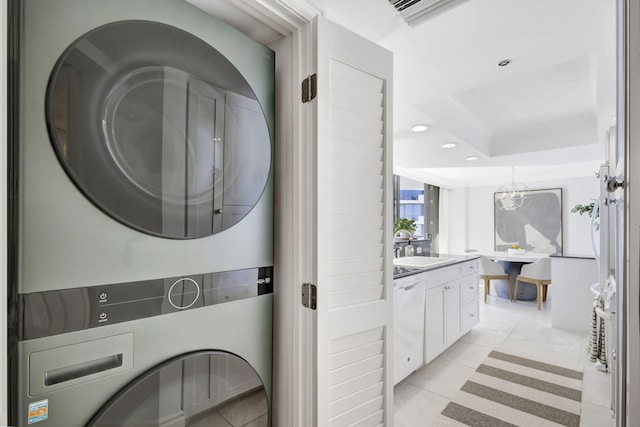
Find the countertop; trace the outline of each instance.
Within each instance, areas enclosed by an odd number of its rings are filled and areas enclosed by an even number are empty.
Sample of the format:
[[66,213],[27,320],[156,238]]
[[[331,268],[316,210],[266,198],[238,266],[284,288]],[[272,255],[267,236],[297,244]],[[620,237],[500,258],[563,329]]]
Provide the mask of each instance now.
[[457,264],[462,262],[479,258],[477,254],[460,255],[442,254],[436,254],[432,253],[429,255],[424,254],[415,256],[420,256],[444,258],[448,258],[452,260],[449,262],[428,266],[422,268],[394,267],[393,274],[393,278],[396,279],[409,276],[420,273],[446,267]]
[[555,255],[550,255],[551,258],[555,258],[576,259],[589,259],[593,260],[596,258],[592,255],[585,255],[569,254],[559,255],[553,254]]
[[526,252],[522,254],[510,254],[506,251],[496,251],[492,252],[479,252],[478,255],[482,255],[490,259],[495,261],[516,262],[527,263],[531,263],[541,258],[549,257],[549,254],[544,254],[532,252]]

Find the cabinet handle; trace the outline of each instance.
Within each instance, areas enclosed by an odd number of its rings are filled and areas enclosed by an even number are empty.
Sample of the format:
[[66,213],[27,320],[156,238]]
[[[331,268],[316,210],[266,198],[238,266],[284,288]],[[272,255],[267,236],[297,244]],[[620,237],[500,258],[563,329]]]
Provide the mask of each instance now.
[[469,316],[471,317],[475,317],[473,316],[475,315],[470,313]]
[[474,290],[474,286],[470,286],[469,288],[470,290]]

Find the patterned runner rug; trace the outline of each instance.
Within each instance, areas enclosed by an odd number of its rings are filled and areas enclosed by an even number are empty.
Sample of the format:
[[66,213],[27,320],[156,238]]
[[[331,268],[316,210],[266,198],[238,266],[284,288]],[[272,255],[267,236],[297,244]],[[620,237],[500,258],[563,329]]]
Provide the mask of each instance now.
[[439,426],[506,427],[517,426],[572,426],[579,427],[581,406],[582,372],[532,360],[498,351],[492,351],[485,361],[476,370],[472,376],[462,387],[455,400],[449,403],[442,412],[436,423]]

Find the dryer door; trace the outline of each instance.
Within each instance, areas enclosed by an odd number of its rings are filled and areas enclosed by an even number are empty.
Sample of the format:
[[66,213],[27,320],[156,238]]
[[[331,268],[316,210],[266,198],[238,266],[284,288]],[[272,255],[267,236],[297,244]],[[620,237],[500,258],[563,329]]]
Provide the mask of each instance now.
[[236,67],[210,44],[180,29],[161,23],[146,21],[119,21],[97,28],[79,38],[62,54],[51,75],[47,93],[46,113],[50,137],[59,160],[72,180],[87,198],[116,220],[146,233],[169,238],[188,239],[209,236],[230,227],[244,218],[260,198],[269,177],[272,153],[269,131],[263,111],[252,89]]
[[259,376],[245,360],[233,354],[217,351],[203,351],[180,357],[154,368],[130,384],[112,398],[87,425],[87,427],[180,426],[250,425],[255,426],[267,426],[269,419],[267,395]]

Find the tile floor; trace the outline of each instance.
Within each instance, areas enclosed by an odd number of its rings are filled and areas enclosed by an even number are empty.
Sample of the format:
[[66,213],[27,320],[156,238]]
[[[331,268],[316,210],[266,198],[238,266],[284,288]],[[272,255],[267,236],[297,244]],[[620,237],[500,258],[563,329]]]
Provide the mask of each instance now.
[[267,427],[268,423],[268,406],[264,390],[262,388],[232,399],[226,403],[203,412],[183,422],[180,422],[170,427]]
[[605,427],[614,425],[609,408],[609,374],[598,371],[588,358],[586,351],[588,340],[587,331],[582,335],[551,328],[551,291],[548,300],[538,312],[535,301],[512,303],[508,300],[491,295],[486,305],[480,301],[480,323],[473,329],[428,365],[413,373],[395,387],[394,400],[394,427],[429,426],[449,402],[454,399],[460,388],[475,369],[487,356],[492,349],[504,348],[535,359],[584,371],[581,422],[581,427]]

